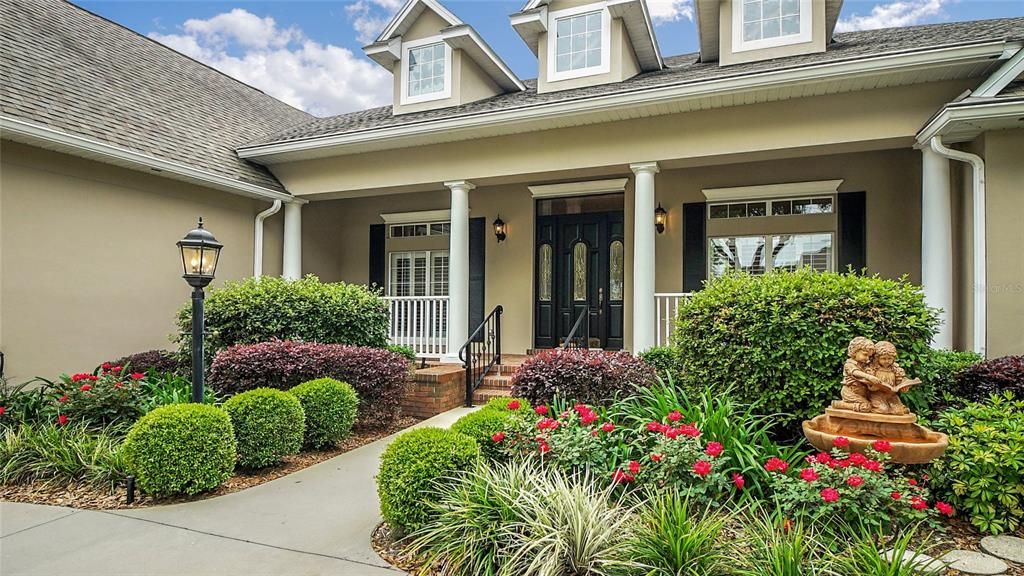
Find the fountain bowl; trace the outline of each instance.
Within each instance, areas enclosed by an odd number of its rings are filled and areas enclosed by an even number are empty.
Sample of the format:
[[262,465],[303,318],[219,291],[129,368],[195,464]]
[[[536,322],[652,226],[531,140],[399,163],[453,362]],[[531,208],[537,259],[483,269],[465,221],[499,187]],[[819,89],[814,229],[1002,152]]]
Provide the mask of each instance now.
[[864,452],[876,440],[887,440],[891,445],[890,457],[893,462],[907,464],[920,464],[927,463],[941,456],[948,445],[948,438],[945,434],[933,431],[916,424],[916,418],[913,414],[895,415],[860,412],[830,407],[822,414],[802,423],[805,438],[817,449],[826,452],[832,449],[835,438],[842,436],[850,440],[845,450],[852,452]]

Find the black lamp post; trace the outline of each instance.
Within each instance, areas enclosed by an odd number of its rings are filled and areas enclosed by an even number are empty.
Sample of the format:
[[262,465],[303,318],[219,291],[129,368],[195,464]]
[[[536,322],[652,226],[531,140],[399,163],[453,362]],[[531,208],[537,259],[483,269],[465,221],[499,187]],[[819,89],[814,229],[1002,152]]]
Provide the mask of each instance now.
[[183,277],[189,285],[193,287],[192,298],[192,402],[197,403],[203,402],[204,370],[203,337],[204,333],[204,289],[214,278],[220,250],[223,246],[204,226],[201,216],[197,228],[189,232],[177,244],[180,250],[184,272]]

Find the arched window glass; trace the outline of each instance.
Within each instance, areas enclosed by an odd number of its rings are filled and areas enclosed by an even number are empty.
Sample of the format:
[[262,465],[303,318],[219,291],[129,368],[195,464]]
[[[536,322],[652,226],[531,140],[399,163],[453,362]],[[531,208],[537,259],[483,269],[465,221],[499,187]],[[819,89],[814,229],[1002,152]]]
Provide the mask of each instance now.
[[538,297],[540,301],[552,301],[552,248],[550,244],[542,244],[539,249],[538,262],[538,274],[539,278]]
[[573,248],[573,301],[584,301],[588,300],[587,279],[588,248],[584,242],[580,241],[575,244]]
[[623,300],[624,285],[624,246],[622,240],[616,240],[611,243],[609,250],[610,285],[609,294],[609,299],[615,301],[619,301]]

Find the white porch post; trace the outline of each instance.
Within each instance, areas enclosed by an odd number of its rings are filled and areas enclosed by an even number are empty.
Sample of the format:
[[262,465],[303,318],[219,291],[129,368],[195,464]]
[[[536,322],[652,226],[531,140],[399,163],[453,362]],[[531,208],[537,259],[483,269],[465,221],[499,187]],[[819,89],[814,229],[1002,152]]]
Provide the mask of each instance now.
[[451,192],[449,250],[449,301],[447,335],[448,347],[446,356],[442,358],[442,362],[458,363],[459,348],[464,344],[468,337],[469,307],[469,191],[476,187],[471,183],[464,180],[444,182]]
[[301,212],[303,201],[294,200],[285,204],[284,221],[282,276],[286,279],[297,279],[302,277],[302,251]]
[[949,160],[941,156],[926,146],[922,151],[922,273],[921,278],[927,306],[943,309],[940,314],[941,324],[931,346],[937,349],[952,349],[951,315],[953,304],[952,244]]
[[630,164],[631,170],[635,173],[633,242],[634,246],[633,267],[633,320],[632,352],[636,354],[647,350],[655,345],[656,341],[655,260],[655,227],[653,222],[655,207],[655,174],[660,170],[656,162]]

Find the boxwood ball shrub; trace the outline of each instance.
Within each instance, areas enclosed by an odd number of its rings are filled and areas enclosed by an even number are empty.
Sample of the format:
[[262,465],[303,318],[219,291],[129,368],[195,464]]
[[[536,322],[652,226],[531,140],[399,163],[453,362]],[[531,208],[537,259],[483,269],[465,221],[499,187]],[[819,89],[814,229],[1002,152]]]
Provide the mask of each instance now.
[[422,526],[431,516],[431,502],[435,500],[436,490],[459,473],[473,468],[477,463],[480,453],[477,443],[470,437],[455,431],[436,428],[423,428],[406,432],[394,440],[383,452],[377,480],[377,486],[382,515],[391,528],[401,534],[411,532]]
[[654,370],[642,360],[625,351],[615,352],[578,349],[552,349],[528,358],[513,374],[513,394],[527,399],[534,405],[550,403],[556,395],[561,399],[587,403],[604,404],[617,396],[625,396],[654,380]]
[[453,431],[461,433],[473,438],[480,447],[482,455],[491,460],[502,458],[502,452],[500,448],[500,437],[494,436],[510,428],[512,424],[512,413],[506,409],[486,407],[461,417],[450,426]]
[[673,343],[678,348],[690,382],[719,390],[733,385],[739,401],[753,404],[764,413],[788,413],[787,420],[808,418],[821,412],[839,394],[843,364],[849,341],[856,336],[893,342],[899,352],[898,362],[911,377],[915,377],[938,324],[936,312],[926,306],[921,289],[905,280],[888,280],[854,274],[822,273],[805,268],[792,272],[779,271],[762,275],[732,274],[713,280],[680,307]]
[[296,396],[275,389],[263,388],[242,393],[232,397],[223,404],[223,409],[230,416],[234,431],[238,454],[238,465],[249,468],[259,468],[279,463],[284,456],[295,454],[302,448],[305,425],[302,404]]
[[232,475],[236,459],[236,445],[231,420],[226,412],[216,407],[200,404],[178,404],[158,408],[140,418],[129,431],[122,448],[128,471],[136,477],[139,487],[145,492],[156,495],[195,494],[217,487]]
[[[230,282],[210,291],[205,300],[205,318],[207,333],[207,350],[212,354],[231,345],[282,339],[381,347],[388,343],[389,308],[377,293],[361,285],[338,283],[323,283],[315,276],[309,275],[297,280],[269,277],[251,278],[238,282]],[[177,339],[181,356],[186,359],[190,353],[191,305],[186,303],[178,313],[177,320],[180,335]]]
[[232,346],[218,353],[211,367],[209,375],[210,385],[221,394],[231,394],[264,387],[286,390],[306,381],[326,377],[349,383],[355,390],[359,399],[357,426],[363,428],[381,428],[390,425],[398,415],[411,373],[409,362],[401,355],[384,349],[333,344],[305,343],[275,340],[256,344]]
[[305,417],[304,447],[317,449],[336,444],[347,436],[354,424],[358,407],[358,397],[355,391],[349,384],[330,378],[322,378],[303,383],[288,391],[301,402]]

